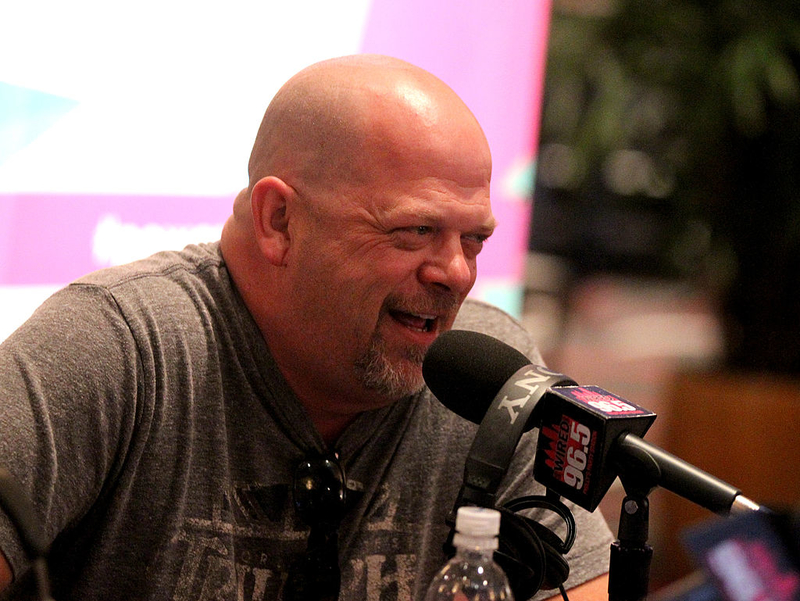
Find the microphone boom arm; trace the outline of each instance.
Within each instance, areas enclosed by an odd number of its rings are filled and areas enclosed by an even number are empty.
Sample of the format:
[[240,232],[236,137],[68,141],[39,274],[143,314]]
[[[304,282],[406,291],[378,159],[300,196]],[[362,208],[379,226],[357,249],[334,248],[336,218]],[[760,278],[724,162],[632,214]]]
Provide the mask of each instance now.
[[760,506],[742,495],[740,490],[631,433],[622,433],[614,443],[613,456],[620,478],[627,492],[635,492],[646,496],[654,487],[659,486],[717,514],[726,515],[732,512],[759,510]]

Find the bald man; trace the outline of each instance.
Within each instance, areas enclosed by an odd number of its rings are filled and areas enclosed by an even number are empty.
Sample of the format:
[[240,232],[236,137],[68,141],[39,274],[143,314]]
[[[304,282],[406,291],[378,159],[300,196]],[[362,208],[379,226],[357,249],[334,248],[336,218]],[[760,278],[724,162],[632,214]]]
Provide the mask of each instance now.
[[[240,192],[218,243],[203,244],[88,275],[57,293],[0,346],[0,459],[30,495],[50,543],[53,586],[57,599],[343,599],[421,599],[432,575],[444,560],[445,520],[455,501],[476,427],[446,410],[424,387],[420,364],[433,339],[452,327],[488,332],[541,363],[535,344],[519,323],[497,309],[466,298],[477,276],[477,256],[496,226],[489,200],[491,162],[488,144],[474,116],[452,90],[429,73],[394,58],[360,55],[318,63],[297,74],[278,92],[265,113],[250,157],[248,186]],[[609,535],[602,518],[574,508],[579,538],[569,555],[571,600],[606,598]],[[29,592],[28,560],[18,535],[5,516],[0,516],[0,580],[16,596]],[[544,492],[531,478],[535,433],[525,434],[501,488],[499,502]],[[536,600],[552,597],[552,590],[537,592]],[[555,516],[540,515],[551,526]]]

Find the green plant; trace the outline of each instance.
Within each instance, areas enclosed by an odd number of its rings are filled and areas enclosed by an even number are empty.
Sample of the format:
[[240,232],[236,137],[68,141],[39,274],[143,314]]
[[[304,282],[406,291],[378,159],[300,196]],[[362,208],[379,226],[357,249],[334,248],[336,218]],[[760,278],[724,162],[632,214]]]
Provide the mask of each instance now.
[[579,14],[556,2],[551,30],[534,220],[540,207],[559,207],[584,229],[572,234],[571,259],[588,270],[617,269],[689,279],[712,290],[719,298],[728,340],[727,365],[800,375],[800,141],[800,5],[786,0],[659,0],[648,2],[621,0],[602,14]]

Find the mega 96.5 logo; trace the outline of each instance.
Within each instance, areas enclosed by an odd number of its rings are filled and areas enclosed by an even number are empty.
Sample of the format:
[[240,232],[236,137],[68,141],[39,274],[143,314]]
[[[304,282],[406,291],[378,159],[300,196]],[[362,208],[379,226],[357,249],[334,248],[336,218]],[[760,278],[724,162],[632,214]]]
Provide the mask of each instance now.
[[639,413],[643,413],[642,410],[613,395],[604,391],[596,390],[583,387],[578,387],[570,391],[572,397],[592,407],[597,410],[610,415],[629,415]]
[[542,428],[541,434],[550,439],[550,448],[546,450],[547,459],[545,463],[551,470],[554,478],[576,489],[581,490],[587,485],[586,478],[587,471],[591,466],[591,453],[594,446],[594,434],[590,428],[568,416],[563,414],[560,424]]

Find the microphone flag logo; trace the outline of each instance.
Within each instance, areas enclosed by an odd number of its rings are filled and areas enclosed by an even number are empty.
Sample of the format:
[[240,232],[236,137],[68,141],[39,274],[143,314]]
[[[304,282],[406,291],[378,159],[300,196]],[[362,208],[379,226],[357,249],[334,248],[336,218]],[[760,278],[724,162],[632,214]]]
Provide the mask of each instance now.
[[657,417],[654,413],[595,386],[557,386],[549,390],[547,401],[540,404],[540,431],[534,467],[534,478],[546,487],[589,511],[594,511],[612,484],[617,474],[611,463],[611,447],[618,436],[624,432],[642,436]]

